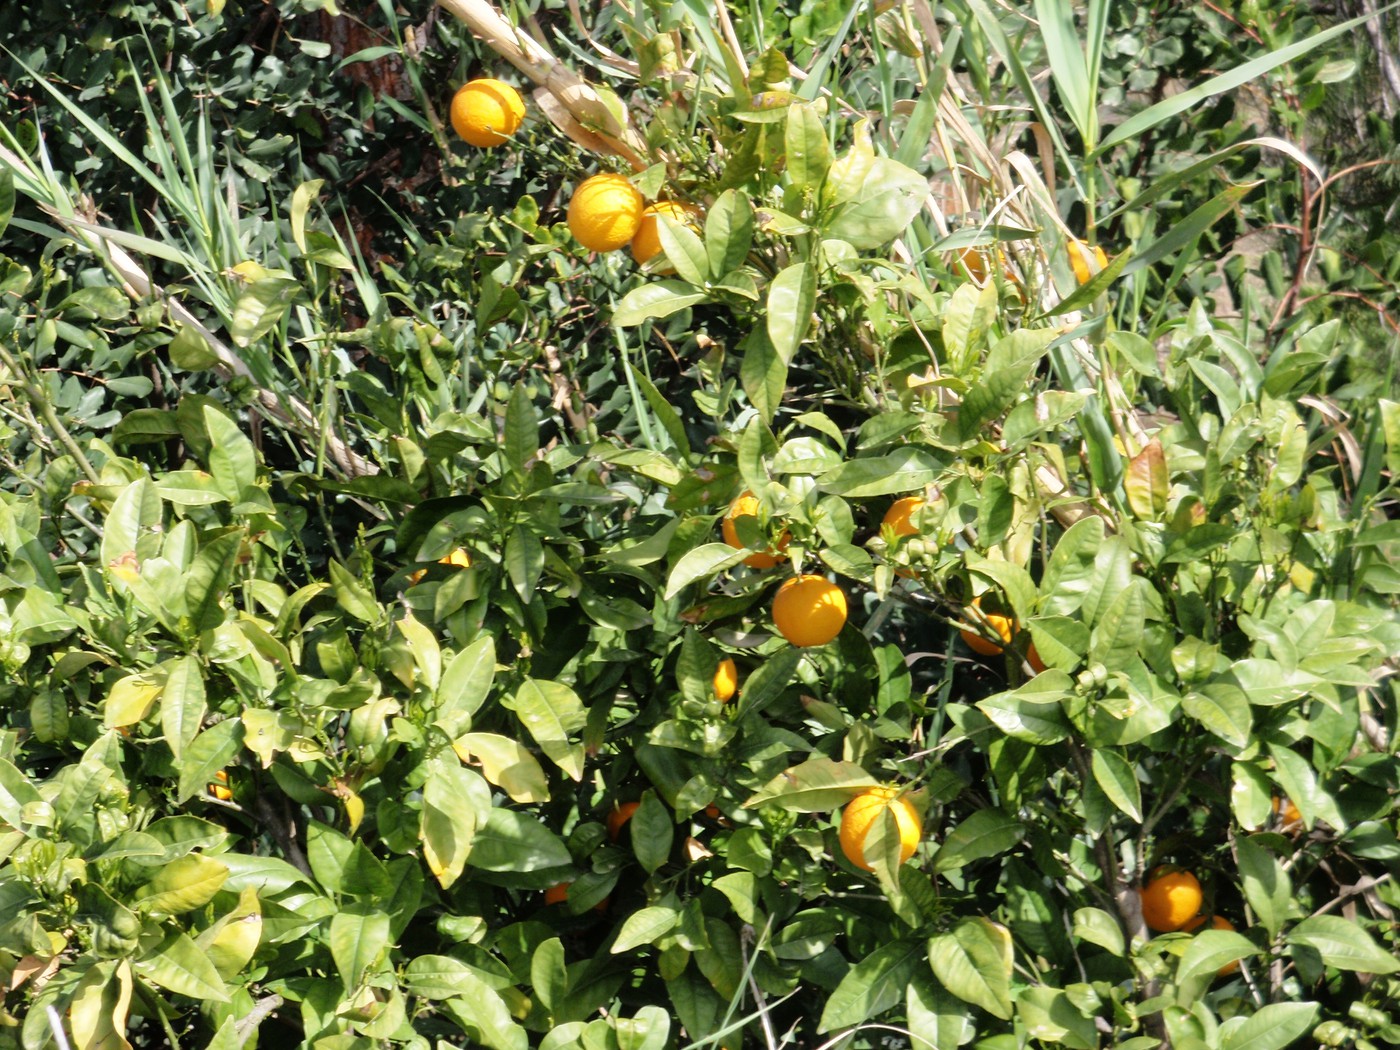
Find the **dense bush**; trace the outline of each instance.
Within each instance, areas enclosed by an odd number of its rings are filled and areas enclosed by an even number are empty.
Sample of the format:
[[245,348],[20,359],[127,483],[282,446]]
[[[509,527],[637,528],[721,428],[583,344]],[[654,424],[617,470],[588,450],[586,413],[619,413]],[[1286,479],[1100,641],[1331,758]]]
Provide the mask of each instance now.
[[[1367,228],[1374,257],[1392,236],[1359,199],[1331,212],[1309,141],[1354,31],[1259,4],[1249,42],[1215,9],[1041,2],[1022,8],[897,5],[641,5],[516,11],[567,63],[553,70],[481,2],[342,20],[329,4],[4,10],[9,84],[31,107],[0,125],[0,464],[0,978],[0,1046],[414,1047],[963,1046],[1271,1048],[1400,1044],[1397,705],[1400,408],[1395,399],[1394,252],[1367,268],[1341,252],[1310,268],[1319,239]],[[563,220],[570,193],[597,170],[627,172],[647,199],[685,203],[652,262],[580,250]],[[512,144],[478,152],[450,140],[450,89],[476,73],[547,81]],[[834,581],[849,611],[830,643],[792,645],[805,614],[773,606],[794,573]],[[912,806],[921,834],[882,809],[861,846],[841,807],[882,785]],[[1227,259],[1229,243],[1274,223],[1301,229]],[[1378,321],[1359,330],[1328,289],[1367,301]]]

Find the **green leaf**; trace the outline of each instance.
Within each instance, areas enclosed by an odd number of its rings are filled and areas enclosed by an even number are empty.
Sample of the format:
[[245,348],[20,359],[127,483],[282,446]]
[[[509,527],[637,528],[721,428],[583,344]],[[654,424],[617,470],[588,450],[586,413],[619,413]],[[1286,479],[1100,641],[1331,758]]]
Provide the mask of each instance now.
[[515,692],[513,704],[517,716],[547,756],[576,782],[582,780],[584,759],[582,745],[571,743],[568,737],[583,728],[587,720],[587,713],[575,692],[562,682],[538,680],[527,678]]
[[[325,181],[324,179],[314,179],[300,183],[293,192],[290,205],[289,216],[291,231],[294,242],[303,254],[307,251],[305,231],[307,213],[315,201]],[[388,48],[389,53],[397,53],[397,48]]]
[[748,677],[738,699],[738,717],[742,718],[761,710],[780,697],[791,681],[802,658],[802,651],[794,647],[788,647],[767,658],[761,666]]
[[824,812],[843,805],[862,791],[880,784],[863,767],[851,762],[838,761],[823,757],[812,759],[785,770],[743,803],[747,809],[770,803],[793,812]]
[[850,968],[827,1000],[817,1028],[819,1034],[859,1024],[890,1009],[902,999],[906,985],[915,972],[923,952],[922,945],[915,941],[903,940],[880,946]]
[[788,107],[785,131],[785,158],[787,175],[796,189],[812,191],[819,187],[831,164],[832,156],[826,130],[814,103],[799,103]]
[[942,989],[926,974],[916,973],[907,986],[906,1008],[913,1050],[955,1050],[974,1039],[976,1030],[971,1012],[965,1004]]
[[645,284],[631,290],[618,303],[613,312],[612,323],[620,327],[636,326],[649,319],[662,319],[688,307],[707,301],[710,297],[709,293],[685,282],[674,280],[661,280]]
[[936,977],[948,991],[959,998],[982,1008],[1003,1021],[1012,1017],[1010,982],[1012,970],[1012,947],[1010,935],[1005,928],[985,918],[967,918],[958,922],[951,932],[930,938],[927,945],[930,964]]
[[1287,943],[1307,946],[1317,950],[1326,965],[1349,971],[1374,974],[1389,974],[1400,971],[1400,961],[1380,947],[1359,923],[1339,916],[1315,915],[1300,922],[1286,934]]
[[242,747],[245,727],[239,718],[229,718],[214,724],[196,735],[184,748],[180,769],[176,801],[182,803],[203,792],[216,773],[229,765]]
[[223,603],[232,585],[245,538],[244,530],[239,529],[217,537],[200,550],[185,578],[185,602],[191,624],[198,633],[211,630],[224,622],[227,611]]
[[109,568],[123,561],[123,556],[134,555],[137,565],[131,567],[139,572],[139,564],[158,555],[162,538],[163,515],[160,496],[151,482],[143,477],[127,486],[117,497],[104,522],[101,546],[102,563]]
[[480,776],[474,772],[457,766],[439,763],[432,768],[423,787],[423,802],[419,833],[425,859],[430,871],[444,889],[450,887],[461,875],[482,817],[491,811],[489,790]]
[[546,557],[544,547],[535,532],[524,524],[516,524],[507,536],[504,554],[505,566],[513,586],[522,601],[528,604],[533,598],[544,569]]
[[1248,701],[1242,691],[1225,683],[1216,682],[1206,686],[1200,691],[1187,692],[1182,698],[1182,708],[1188,716],[1199,722],[1212,733],[1236,747],[1242,748],[1248,745],[1252,723],[1252,717]]
[[913,492],[935,481],[942,472],[943,463],[926,449],[907,446],[886,455],[853,459],[822,475],[817,487],[821,492],[853,499],[858,499]]
[[1062,671],[1049,669],[1012,692],[1000,693],[975,704],[1003,733],[1028,743],[1046,745],[1059,742],[1070,734],[1070,726],[1062,706],[1062,700],[1068,696],[1074,681]]
[[740,378],[745,393],[765,424],[771,423],[781,404],[787,381],[788,365],[777,351],[765,330],[756,330],[743,342],[744,352],[740,367]]
[[536,946],[530,962],[530,985],[534,994],[552,1015],[568,993],[569,978],[566,963],[565,951],[561,940],[555,936]]
[[539,452],[539,418],[532,402],[529,390],[523,383],[517,383],[513,388],[505,410],[503,448],[507,464],[518,474],[523,476],[529,463]]
[[1124,953],[1125,941],[1122,926],[1116,918],[1102,909],[1087,907],[1074,911],[1072,937],[1089,942],[1104,948],[1115,956],[1121,957]]
[[150,914],[169,915],[185,914],[209,902],[223,885],[229,874],[229,868],[219,861],[199,854],[188,854],[160,868],[152,879],[136,891],[136,905],[139,910]]
[[468,1034],[490,1050],[528,1050],[528,1037],[525,1029],[514,1023],[510,1010],[499,992],[480,981],[476,981],[476,986],[470,994],[448,1000],[443,1006],[458,1022]]
[[624,922],[610,950],[611,954],[618,954],[643,945],[653,944],[677,925],[681,917],[674,908],[662,905],[641,908],[630,915]]
[[1074,1003],[1065,990],[1045,985],[1033,985],[1019,990],[1017,994],[1018,1017],[1032,1038],[1046,1043],[1057,1043],[1075,1050],[1095,1050],[1099,1045],[1098,1034],[1092,1017],[1086,1016]]
[[1314,1026],[1319,1009],[1318,1003],[1277,1003],[1264,1006],[1246,1018],[1235,1017],[1221,1026],[1219,1047],[1223,1050],[1280,1050],[1291,1045]]
[[1143,819],[1142,808],[1141,787],[1135,767],[1116,751],[1100,748],[1093,750],[1091,760],[1092,772],[1095,780],[1112,803],[1121,811],[1140,823]]
[[1214,975],[1223,967],[1257,953],[1259,949],[1243,935],[1232,931],[1207,928],[1195,935],[1178,963],[1177,978],[1178,985],[1197,975]]
[[750,552],[746,550],[733,548],[726,543],[707,543],[689,550],[676,562],[669,575],[663,597],[668,600],[672,599],[686,587],[697,581],[708,579],[743,562]]
[[1292,883],[1285,867],[1262,843],[1268,840],[1262,836],[1239,837],[1236,844],[1236,857],[1244,896],[1271,938],[1276,936],[1286,920],[1295,914]]
[[362,584],[360,580],[338,561],[331,559],[327,565],[333,589],[339,606],[352,616],[364,623],[373,623],[378,621],[382,611],[375,599],[372,591]]
[[975,353],[997,313],[997,293],[993,283],[989,282],[980,288],[971,283],[959,284],[947,302],[943,311],[941,327],[945,350],[954,373],[961,376],[971,369]]
[[1340,23],[1306,38],[1239,65],[1200,84],[1170,97],[1137,113],[1116,127],[1090,154],[1089,161],[1118,144],[1138,139],[1144,132],[1211,97],[1239,87],[1277,67],[1307,54],[1329,41],[1352,31],[1373,18],[1398,6],[1392,3],[1366,15]]
[[1025,834],[1025,828],[1021,823],[998,809],[988,808],[977,811],[947,833],[933,860],[934,872],[954,870],[976,860],[997,855],[1017,844]]
[[712,274],[728,274],[743,265],[751,249],[754,227],[753,211],[747,196],[728,188],[718,197],[706,216],[704,240]]
[[692,228],[663,211],[657,215],[657,229],[659,242],[667,258],[681,279],[696,286],[705,286],[711,275],[705,245]]
[[220,492],[232,503],[240,502],[244,490],[256,482],[256,452],[251,442],[235,422],[222,412],[206,404],[203,408],[203,424],[209,439],[209,458],[210,472]]
[[170,932],[155,949],[133,964],[134,971],[155,984],[170,991],[193,999],[227,1003],[230,999],[224,983],[210,959],[185,933],[177,930]]
[[161,698],[161,716],[163,733],[177,765],[181,763],[185,750],[193,741],[200,731],[206,711],[206,695],[202,667],[195,657],[185,657],[172,662]]
[[774,277],[769,287],[766,303],[766,318],[767,332],[774,349],[784,364],[790,364],[798,348],[812,326],[817,296],[817,279],[815,269],[811,263],[804,261],[789,265]]
[[500,808],[492,808],[484,824],[476,830],[468,857],[471,868],[497,872],[525,872],[570,866],[572,859],[563,841],[536,818],[522,812]]
[[293,303],[302,297],[301,283],[294,279],[276,276],[253,281],[238,295],[228,327],[229,333],[237,347],[247,347],[282,323]]
[[14,829],[19,830],[25,826],[24,811],[25,807],[41,801],[43,797],[35,786],[25,777],[23,773],[6,758],[0,756],[0,820]]
[[454,656],[447,665],[439,684],[436,697],[437,703],[434,724],[442,728],[449,738],[455,738],[470,727],[472,716],[488,698],[494,680],[496,661],[494,638],[490,633],[484,634]]
[[674,836],[675,826],[669,810],[652,789],[648,789],[642,794],[639,807],[632,818],[630,839],[634,854],[644,870],[652,875],[669,859]]
[[383,911],[360,905],[351,905],[336,912],[330,923],[328,941],[330,950],[347,992],[352,992],[359,987],[365,975],[385,957],[390,946],[390,918]]
[[15,201],[15,191],[13,175],[9,170],[0,170],[0,235],[3,235],[13,216]]
[[848,242],[860,252],[877,249],[904,233],[921,209],[928,194],[928,183],[924,176],[893,159],[875,156],[861,166],[856,179],[847,179],[830,195],[837,202],[824,225],[825,236]]

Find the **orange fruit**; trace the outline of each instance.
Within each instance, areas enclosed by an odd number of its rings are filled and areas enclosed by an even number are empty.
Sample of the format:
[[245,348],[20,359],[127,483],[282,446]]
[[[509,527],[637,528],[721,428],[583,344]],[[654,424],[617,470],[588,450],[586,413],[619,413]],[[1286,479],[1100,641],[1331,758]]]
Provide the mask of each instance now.
[[1275,797],[1271,801],[1272,811],[1279,816],[1281,826],[1285,829],[1290,829],[1302,823],[1302,814],[1296,805],[1291,799]]
[[606,818],[606,826],[609,839],[614,842],[618,840],[623,828],[633,816],[639,807],[639,803],[634,801],[616,805]]
[[[1210,920],[1212,929],[1234,931],[1235,927],[1226,919],[1219,915],[1211,915]],[[1194,933],[1204,925],[1207,920],[1205,916],[1199,915],[1185,924],[1182,928],[1182,932]],[[1217,976],[1227,976],[1239,971],[1240,965],[1238,960],[1221,967],[1217,972]]]
[[907,496],[898,500],[889,508],[882,521],[882,526],[888,526],[893,529],[896,535],[901,537],[915,535],[918,531],[910,520],[915,511],[924,506],[926,501],[922,498],[917,496]]
[[[994,656],[1003,653],[1003,646],[989,640],[978,633],[965,629],[960,632],[961,638],[973,651],[985,656]],[[1007,616],[997,613],[982,613],[981,617],[989,628],[1002,638],[1003,643],[1010,643],[1014,631],[1014,621]],[[980,611],[981,595],[972,602],[972,606]]]
[[[568,904],[568,892],[572,882],[562,882],[548,888],[544,892],[544,900],[546,905]],[[593,910],[597,912],[605,912],[610,902],[610,897],[604,897],[602,901],[595,905]]]
[[458,135],[473,146],[488,148],[504,144],[522,125],[525,112],[524,102],[515,88],[499,80],[482,77],[464,84],[453,97],[450,110],[450,120]]
[[208,793],[218,800],[226,802],[232,801],[233,793],[229,785],[229,778],[227,772],[223,770],[219,770],[214,774],[212,782],[207,785]]
[[[721,522],[721,530],[725,543],[739,550],[745,546],[738,535],[735,519],[747,516],[757,516],[760,501],[750,492],[744,492],[733,501]],[[744,559],[744,564],[755,569],[768,569],[774,567],[780,561],[785,560],[781,554],[763,550]],[[777,542],[778,552],[785,550],[790,540],[790,534],[785,530]]]
[[619,174],[605,173],[587,178],[575,191],[568,206],[567,221],[571,233],[584,248],[597,252],[611,251],[626,245],[636,234],[641,224],[645,204],[641,194],[626,177]]
[[1107,266],[1107,258],[1103,249],[1097,245],[1090,246],[1082,240],[1072,239],[1068,242],[1068,253],[1072,269],[1079,284],[1085,284],[1095,275]]
[[839,831],[839,840],[843,853],[852,864],[866,871],[874,870],[864,857],[865,842],[875,822],[887,807],[893,812],[900,839],[900,865],[912,856],[921,837],[921,821],[917,810],[908,798],[900,794],[900,788],[882,786],[870,789],[858,795],[848,803],[842,814]]
[[1037,651],[1034,642],[1031,642],[1027,652],[1027,661],[1035,674],[1038,674],[1046,670],[1046,666]]
[[1149,928],[1156,932],[1173,932],[1181,929],[1199,913],[1203,897],[1200,884],[1192,872],[1160,866],[1152,871],[1140,892],[1144,921]]
[[[437,563],[460,568],[469,568],[472,564],[470,553],[464,548],[459,547],[437,561]],[[419,583],[426,573],[426,569],[419,569],[409,575],[409,581],[414,584]]]
[[631,253],[638,264],[645,264],[663,251],[659,230],[663,215],[676,223],[694,225],[693,218],[697,213],[693,207],[672,201],[660,201],[645,208],[640,226],[631,241]]
[[805,574],[786,580],[778,590],[773,603],[772,613],[775,627],[789,643],[799,647],[822,646],[837,637],[847,620],[847,602],[843,590],[820,575]]
[[736,666],[732,658],[724,658],[719,664],[713,677],[713,689],[716,697],[722,704],[727,702],[736,694],[738,679]]

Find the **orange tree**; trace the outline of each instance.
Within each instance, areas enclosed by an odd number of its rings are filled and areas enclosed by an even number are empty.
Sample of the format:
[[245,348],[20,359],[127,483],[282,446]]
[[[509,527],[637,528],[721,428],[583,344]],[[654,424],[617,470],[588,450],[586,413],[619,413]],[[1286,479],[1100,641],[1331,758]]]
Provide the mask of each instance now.
[[[1252,187],[1210,184],[1205,164],[1120,201],[1114,147],[1315,46],[1311,39],[1146,110],[1100,137],[1095,99],[1107,5],[1035,4],[1044,52],[1015,46],[1026,20],[973,0],[939,22],[919,3],[764,19],[676,4],[613,8],[613,24],[574,27],[602,68],[584,80],[481,2],[445,5],[537,86],[525,124],[464,166],[538,162],[551,187],[437,232],[406,229],[402,261],[369,262],[324,211],[317,181],[247,215],[197,119],[184,128],[159,70],[144,159],[70,101],[73,118],[154,191],[162,240],[104,226],[26,137],[0,129],[0,215],[47,250],[4,262],[0,344],[9,477],[0,495],[5,669],[0,747],[0,1041],[21,1047],[453,1045],[517,1048],[831,1045],[1283,1048],[1308,1035],[1327,1046],[1396,1043],[1397,844],[1395,475],[1400,466],[1400,408],[1372,395],[1342,408],[1338,321],[1271,332],[1175,299],[1197,243]],[[1043,165],[1020,153],[1003,108],[975,106],[963,81],[1035,112]],[[1138,239],[1107,252],[1083,246],[1107,208],[1137,220]],[[1212,195],[1175,226],[1155,232],[1152,211],[1199,178]],[[621,193],[594,194],[567,224],[566,197],[603,168]],[[624,249],[651,207],[644,266]],[[569,228],[608,232],[601,256],[577,244]],[[1056,193],[1094,217],[1071,232]]]

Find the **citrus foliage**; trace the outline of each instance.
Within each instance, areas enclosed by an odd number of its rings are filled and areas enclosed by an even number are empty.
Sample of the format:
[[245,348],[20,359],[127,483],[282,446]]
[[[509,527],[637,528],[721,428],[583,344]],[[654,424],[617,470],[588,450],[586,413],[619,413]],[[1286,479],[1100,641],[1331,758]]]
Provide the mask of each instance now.
[[[132,150],[54,84],[84,132],[157,198],[155,229],[110,232],[45,166],[33,134],[0,130],[0,213],[17,245],[0,274],[7,477],[1,490],[0,950],[4,1045],[102,1047],[169,1045],[607,1047],[878,1045],[1281,1048],[1308,1034],[1329,1045],[1395,1042],[1400,787],[1395,681],[1400,409],[1364,377],[1342,390],[1344,325],[1222,317],[1199,292],[1217,278],[1196,243],[1236,216],[1254,186],[1216,181],[1215,164],[1258,155],[1257,143],[1212,143],[1211,163],[1132,186],[1125,128],[1174,130],[1190,99],[1098,128],[1101,43],[1109,6],[1037,3],[1038,46],[1015,48],[1028,14],[971,1],[924,25],[925,5],[813,5],[762,20],[680,4],[617,8],[604,45],[619,96],[603,89],[597,125],[583,126],[545,85],[519,128],[512,94],[485,117],[445,87],[431,101],[490,151],[456,160],[474,176],[530,169],[504,206],[405,234],[397,260],[346,234],[332,184],[300,178],[264,206],[241,153],[225,168],[201,114],[180,125],[181,72],[158,76],[143,150]],[[1047,169],[1006,143],[1005,98],[1046,117]],[[386,108],[450,151],[441,124],[400,102]],[[152,266],[170,297],[138,284]]]

